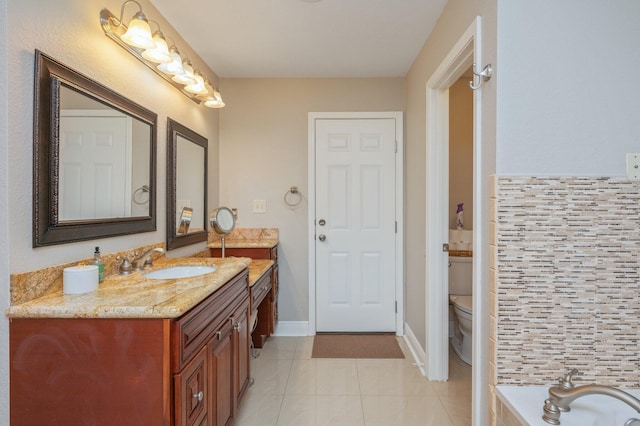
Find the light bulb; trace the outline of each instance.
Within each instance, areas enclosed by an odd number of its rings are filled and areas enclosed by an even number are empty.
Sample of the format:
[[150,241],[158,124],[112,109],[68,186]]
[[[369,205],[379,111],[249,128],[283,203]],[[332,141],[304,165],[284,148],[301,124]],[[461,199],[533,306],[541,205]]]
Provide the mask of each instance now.
[[152,38],[151,34],[151,30],[145,15],[140,11],[134,15],[128,26],[126,33],[121,38],[124,42],[132,46],[144,49],[149,49],[154,47],[155,43]]
[[213,95],[204,102],[205,106],[212,108],[221,108],[225,106],[225,104],[222,99],[221,96],[220,92],[214,88]]
[[193,67],[188,59],[184,59],[182,62],[182,67],[185,73],[178,75],[174,75],[173,80],[174,81],[180,84],[187,85],[195,84],[196,82],[195,77],[193,71]]
[[203,93],[197,95],[196,98],[202,101],[205,101],[212,97],[215,89],[214,88],[208,79],[205,78],[204,82],[204,86],[205,90]]
[[179,52],[175,46],[172,46],[169,50],[169,54],[173,61],[166,63],[162,63],[156,68],[164,73],[174,76],[177,75],[183,75],[185,72],[182,66],[182,59],[180,56]]
[[171,57],[169,52],[167,43],[161,31],[156,31],[153,36],[155,47],[150,49],[145,50],[142,54],[142,57],[152,62],[157,63],[168,63],[172,61],[172,57]]
[[206,90],[203,77],[202,76],[199,72],[195,72],[195,78],[196,82],[195,83],[190,85],[186,85],[184,88],[187,92],[198,95],[206,94]]

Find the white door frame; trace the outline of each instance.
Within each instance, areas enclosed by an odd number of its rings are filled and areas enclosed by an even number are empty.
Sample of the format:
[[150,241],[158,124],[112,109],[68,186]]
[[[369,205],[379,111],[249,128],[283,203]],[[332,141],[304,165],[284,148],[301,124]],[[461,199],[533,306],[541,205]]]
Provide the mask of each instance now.
[[316,264],[315,241],[316,179],[315,167],[316,161],[315,120],[322,119],[396,119],[396,142],[397,146],[396,163],[396,190],[395,211],[397,223],[397,229],[395,242],[396,294],[397,307],[396,322],[396,335],[404,335],[404,161],[403,112],[309,112],[308,117],[308,190],[308,247],[309,271],[308,275],[309,287],[308,297],[309,301],[309,322],[308,335],[316,335]]
[[[448,380],[448,289],[442,284],[448,271],[447,257],[443,251],[442,244],[448,241],[448,206],[441,203],[443,191],[448,190],[448,148],[449,104],[448,89],[473,62],[482,68],[481,51],[481,18],[477,16],[427,82],[426,89],[427,156],[426,259],[426,307],[427,377],[431,380]],[[486,410],[487,404],[488,375],[481,373],[486,361],[482,355],[482,346],[488,344],[488,317],[482,310],[482,266],[480,260],[486,247],[480,227],[489,225],[483,216],[484,206],[488,201],[488,196],[482,193],[483,171],[482,164],[481,89],[474,91],[473,110],[473,204],[473,297],[472,418],[477,425],[475,420],[485,418],[481,410]]]

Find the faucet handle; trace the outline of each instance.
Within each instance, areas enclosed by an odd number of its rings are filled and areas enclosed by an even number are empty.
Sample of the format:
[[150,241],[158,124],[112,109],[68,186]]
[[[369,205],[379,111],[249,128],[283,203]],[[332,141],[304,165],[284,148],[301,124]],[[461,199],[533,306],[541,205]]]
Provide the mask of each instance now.
[[143,267],[145,268],[150,267],[154,266],[153,265],[153,258],[151,254],[145,259]]
[[125,275],[130,274],[132,270],[132,266],[129,260],[126,255],[122,257],[117,255],[116,260],[121,260],[122,258],[122,262],[119,268],[119,271],[121,275]]
[[573,369],[563,377],[561,377],[557,380],[559,380],[560,387],[566,390],[572,389],[574,386],[572,382],[572,379],[574,375],[579,375],[580,373],[577,369]]

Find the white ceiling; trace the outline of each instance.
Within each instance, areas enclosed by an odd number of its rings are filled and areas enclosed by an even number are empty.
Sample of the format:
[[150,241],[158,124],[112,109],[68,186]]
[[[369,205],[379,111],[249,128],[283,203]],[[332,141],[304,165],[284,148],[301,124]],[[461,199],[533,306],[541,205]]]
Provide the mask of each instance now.
[[218,76],[228,78],[269,77],[404,77],[422,47],[446,4],[446,0],[181,0],[150,0],[154,5]]

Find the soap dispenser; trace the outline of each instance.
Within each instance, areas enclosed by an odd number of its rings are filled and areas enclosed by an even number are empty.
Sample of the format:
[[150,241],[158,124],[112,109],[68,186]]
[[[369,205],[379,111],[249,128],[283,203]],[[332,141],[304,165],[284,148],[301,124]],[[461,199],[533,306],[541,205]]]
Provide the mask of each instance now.
[[96,246],[95,249],[94,255],[93,264],[98,266],[98,269],[99,283],[102,283],[104,279],[104,265],[98,246]]

